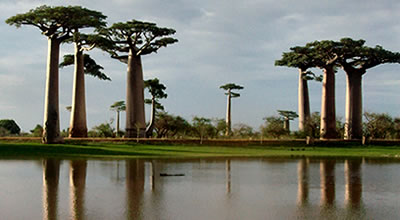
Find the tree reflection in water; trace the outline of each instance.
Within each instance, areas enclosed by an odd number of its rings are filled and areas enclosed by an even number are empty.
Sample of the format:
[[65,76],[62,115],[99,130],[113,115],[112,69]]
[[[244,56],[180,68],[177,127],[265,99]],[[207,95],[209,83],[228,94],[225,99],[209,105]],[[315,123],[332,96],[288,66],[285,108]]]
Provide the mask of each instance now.
[[60,161],[55,159],[46,159],[42,161],[43,169],[43,199],[42,197],[43,203],[43,219],[48,220],[52,220],[57,219],[58,214],[57,213],[58,195],[59,175],[60,165]]
[[127,219],[142,219],[142,200],[144,188],[145,178],[145,166],[143,160],[126,160],[126,179],[127,201],[127,209],[126,211],[127,215]]
[[[259,163],[254,161],[249,163],[244,160],[234,160],[228,159],[218,160],[184,161],[156,160],[125,160],[124,173],[118,178],[125,179],[125,185],[121,190],[126,199],[116,205],[124,211],[119,218],[134,219],[142,219],[146,218],[155,219],[164,218],[166,213],[174,216],[173,212],[183,212],[188,215],[189,210],[174,210],[185,199],[191,203],[190,198],[196,195],[196,201],[192,204],[201,204],[210,196],[214,196],[217,202],[220,198],[222,192],[225,196],[223,200],[226,204],[215,202],[207,202],[203,208],[210,204],[226,210],[217,209],[222,213],[211,214],[210,216],[234,215],[238,208],[252,210],[252,207],[243,206],[242,201],[250,201],[261,198],[263,193],[274,192],[263,198],[264,202],[272,204],[277,208],[276,213],[285,210],[275,205],[287,201],[286,205],[297,207],[296,211],[286,210],[295,215],[297,219],[332,218],[342,218],[358,219],[366,216],[366,211],[362,199],[362,159],[333,160],[302,158],[296,161],[290,160],[274,160]],[[42,160],[43,178],[43,219],[51,219],[64,218],[67,211],[64,206],[65,201],[59,201],[60,160],[52,159]],[[69,218],[77,220],[91,217],[85,206],[93,206],[92,204],[85,204],[85,196],[87,172],[87,161],[83,160],[69,161]],[[297,168],[297,177],[288,176],[279,168],[281,163],[287,171]],[[186,177],[160,177],[160,173],[187,173]],[[248,191],[249,183],[255,188],[259,187],[257,198],[251,197],[252,190]],[[263,169],[268,168],[268,175],[257,179]],[[198,192],[192,192],[194,186],[206,191]],[[231,174],[233,170],[237,176],[246,178],[232,178]],[[242,190],[230,190],[233,184]],[[118,185],[110,175],[110,183]],[[102,205],[103,201],[96,201],[95,206]],[[187,207],[196,211],[197,207],[191,207],[186,203]],[[291,181],[297,179],[297,184],[291,185]],[[336,169],[343,164],[343,170]],[[288,191],[295,192],[291,194],[284,194]],[[235,163],[235,170],[230,166]],[[254,169],[259,171],[250,174]],[[344,198],[343,203],[337,200]],[[108,173],[108,169],[100,171]],[[287,187],[283,191],[279,187]],[[60,193],[64,196],[65,189]],[[103,163],[109,164],[113,167],[114,163]],[[204,166],[192,165],[198,163]],[[121,197],[116,197],[118,202]],[[272,181],[271,177],[277,178]],[[280,198],[284,200],[275,201]],[[170,202],[175,201],[176,205]]]
[[70,161],[70,201],[71,215],[71,219],[76,220],[78,220],[85,219],[84,206],[85,196],[84,196],[86,180],[86,176],[87,162],[84,160],[73,160],[75,161]]

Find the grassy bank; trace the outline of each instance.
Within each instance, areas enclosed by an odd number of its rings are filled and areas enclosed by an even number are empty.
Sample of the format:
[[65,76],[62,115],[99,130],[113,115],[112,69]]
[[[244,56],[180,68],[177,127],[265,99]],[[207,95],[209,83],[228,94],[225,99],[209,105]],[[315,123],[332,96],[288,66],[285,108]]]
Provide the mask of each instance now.
[[317,157],[356,157],[379,158],[400,158],[400,146],[371,146],[367,147],[363,146],[341,147],[320,147],[298,146],[294,147],[276,146],[272,147],[260,146],[205,146],[183,145],[149,145],[128,143],[89,143],[71,144],[47,145],[36,143],[22,143],[0,142],[0,157],[5,158],[42,158],[46,157],[69,158],[105,158],[112,159],[135,158],[195,158],[218,157],[298,157],[302,156]]

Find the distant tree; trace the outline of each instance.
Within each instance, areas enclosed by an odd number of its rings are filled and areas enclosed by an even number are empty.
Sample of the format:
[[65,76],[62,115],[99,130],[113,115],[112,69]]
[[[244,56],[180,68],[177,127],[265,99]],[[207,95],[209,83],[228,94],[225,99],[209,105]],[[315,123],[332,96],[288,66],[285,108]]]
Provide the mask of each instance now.
[[45,111],[44,115],[43,136],[42,143],[57,143],[62,142],[62,137],[60,136],[59,107],[59,101],[58,76],[60,44],[70,38],[75,31],[82,28],[95,27],[99,23],[99,19],[105,19],[105,17],[102,13],[77,6],[63,6],[51,7],[43,5],[23,14],[18,14],[7,19],[5,23],[19,27],[22,25],[31,25],[40,29],[40,30],[48,39],[48,58],[46,78]]
[[207,118],[195,116],[192,121],[192,127],[195,134],[196,135],[200,138],[200,143],[202,143],[203,139],[207,137],[213,137],[215,134],[215,128],[212,124],[212,120]]
[[227,136],[231,135],[231,99],[234,98],[240,97],[240,94],[232,91],[233,90],[241,90],[245,87],[232,83],[229,83],[221,86],[220,87],[220,88],[226,90],[224,91],[228,91],[224,94],[227,95],[227,103],[226,122],[226,131],[225,135]]
[[283,123],[283,128],[288,132],[286,133],[290,134],[290,120],[293,120],[298,117],[297,113],[293,111],[283,110],[277,110],[279,114],[283,119],[284,125]]
[[150,138],[153,134],[153,130],[155,125],[155,121],[156,109],[164,110],[164,107],[159,103],[159,99],[166,98],[167,98],[167,95],[164,90],[166,89],[165,85],[164,85],[160,83],[158,78],[154,78],[154,79],[145,80],[144,83],[145,88],[147,88],[152,97],[151,100],[145,100],[146,103],[151,102],[151,113],[150,122],[147,128],[146,129],[146,136]]
[[145,125],[146,127],[144,108],[144,89],[143,74],[141,56],[157,52],[160,48],[177,42],[177,40],[168,36],[175,34],[175,30],[168,28],[161,28],[152,23],[134,20],[123,23],[114,23],[111,27],[104,29],[101,33],[113,43],[114,47],[107,49],[113,59],[114,58],[128,65],[127,78],[126,116],[126,137],[137,137],[137,125],[139,125],[139,136],[145,136]]
[[42,135],[43,131],[43,127],[40,125],[38,124],[35,126],[36,127],[31,130],[30,131],[32,135],[32,136],[36,137],[40,137]]
[[365,136],[372,138],[381,139],[390,138],[395,132],[395,123],[393,119],[389,114],[385,113],[378,113],[364,112],[364,116],[366,120],[364,124],[364,132]]
[[18,135],[19,134],[21,130],[20,128],[14,120],[10,119],[2,119],[4,120],[0,120],[0,127],[1,127],[7,130],[10,134],[14,135]]
[[222,118],[215,118],[217,119],[213,119],[212,121],[214,125],[216,134],[215,135],[216,137],[220,137],[225,135],[226,131],[227,123],[226,125],[226,120]]
[[233,126],[233,128],[232,132],[234,137],[243,138],[250,138],[254,136],[254,132],[252,127],[248,125],[242,123],[238,123]]
[[173,137],[179,134],[179,135],[184,136],[186,135],[188,130],[190,130],[191,126],[190,125],[186,120],[179,116],[175,116],[167,113],[168,112],[156,112],[158,113],[156,115],[157,119],[155,123],[155,128],[157,135],[158,138],[168,138]]
[[126,106],[124,101],[118,101],[116,102],[110,106],[110,110],[115,111],[116,113],[116,137],[119,137],[120,133],[120,112],[126,110]]
[[301,132],[310,128],[305,127],[309,122],[311,116],[310,113],[310,106],[308,86],[308,80],[322,81],[321,76],[317,76],[312,72],[307,69],[314,68],[317,64],[314,59],[312,53],[311,48],[307,47],[302,47],[298,46],[290,48],[291,52],[284,52],[281,59],[275,61],[275,66],[284,66],[298,68],[299,72],[298,83],[298,102],[299,124],[299,131]]
[[394,138],[399,139],[400,139],[400,118],[394,118]]
[[278,139],[283,135],[287,134],[287,130],[283,127],[283,119],[280,117],[275,116],[272,116],[264,118],[265,122],[265,125],[261,128],[263,134],[266,134]]

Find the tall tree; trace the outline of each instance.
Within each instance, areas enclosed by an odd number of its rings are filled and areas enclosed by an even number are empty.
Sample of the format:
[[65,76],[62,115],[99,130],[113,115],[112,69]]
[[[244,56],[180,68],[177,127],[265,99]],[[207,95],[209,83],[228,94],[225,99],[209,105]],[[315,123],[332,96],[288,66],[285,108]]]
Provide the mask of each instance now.
[[335,94],[335,75],[337,64],[338,57],[336,53],[337,46],[337,42],[326,40],[322,41],[315,41],[306,45],[307,48],[309,46],[311,55],[314,58],[315,66],[323,70],[323,81],[321,101],[321,115],[320,138],[323,139],[328,139],[337,138],[336,121]]
[[361,39],[359,40],[354,40],[350,38],[344,38],[340,40],[339,50],[338,48],[337,53],[339,58],[338,62],[342,67],[346,73],[347,78],[346,97],[346,104],[345,139],[362,139],[362,131],[362,77],[366,72],[369,69],[381,64],[388,63],[400,63],[400,53],[396,52],[392,52],[384,49],[380,46],[375,46],[374,48],[368,47],[364,45],[365,41]]
[[59,74],[58,70],[59,66],[59,58],[60,44],[71,37],[75,30],[83,28],[95,27],[99,23],[99,19],[105,19],[106,17],[102,13],[77,6],[62,6],[52,7],[43,5],[23,14],[18,14],[7,19],[5,23],[19,27],[22,25],[30,25],[39,28],[43,34],[48,38],[48,53],[46,79],[46,85],[44,115],[43,137],[42,140],[43,143],[57,143],[62,142],[62,137],[60,136],[59,107]]
[[278,110],[279,115],[282,116],[284,124],[283,123],[283,127],[288,133],[289,134],[290,132],[290,120],[293,120],[298,117],[297,113],[293,111],[282,110]]
[[144,83],[145,88],[147,88],[152,97],[151,100],[145,100],[145,102],[151,102],[151,113],[150,122],[147,128],[146,129],[146,137],[150,137],[152,136],[155,124],[155,119],[156,109],[159,109],[164,110],[163,106],[159,103],[159,99],[166,98],[167,98],[167,94],[163,91],[166,89],[165,85],[164,85],[160,83],[158,78],[154,78],[154,79],[145,80]]
[[241,90],[245,87],[232,83],[229,83],[221,86],[220,87],[220,88],[226,90],[224,91],[228,91],[224,94],[227,95],[227,102],[226,121],[226,131],[225,135],[227,136],[231,135],[232,131],[231,130],[231,99],[234,98],[240,97],[240,94],[232,91],[233,90]]
[[60,67],[64,67],[70,65],[74,65],[74,75],[73,90],[71,112],[70,124],[69,129],[69,137],[87,137],[86,103],[85,98],[85,81],[84,74],[90,75],[103,80],[111,80],[107,75],[102,72],[103,67],[99,65],[87,54],[83,54],[83,52],[89,50],[98,44],[95,39],[90,39],[90,36],[77,33],[74,36],[73,41],[75,45],[75,51],[74,55],[65,55],[64,60],[60,65]]
[[302,131],[310,130],[310,128],[308,127],[311,116],[310,115],[310,106],[308,86],[308,80],[322,81],[321,77],[316,75],[307,69],[312,68],[317,66],[312,55],[311,49],[307,47],[302,47],[298,46],[290,48],[291,52],[284,52],[281,59],[275,61],[275,66],[284,66],[298,68],[299,72],[298,83],[298,102],[299,124],[299,130]]
[[[101,32],[110,40],[114,43],[114,47],[108,50],[112,57],[128,65],[127,72],[127,86],[126,109],[126,137],[130,137],[145,136],[145,128],[144,97],[144,90],[143,73],[141,60],[141,56],[157,52],[160,48],[177,42],[178,40],[167,36],[175,34],[175,30],[168,28],[164,28],[158,27],[153,23],[131,20],[133,21],[122,22],[116,23]],[[138,130],[140,134],[136,134]]]
[[116,102],[110,106],[110,108],[111,110],[116,112],[116,136],[119,137],[120,125],[120,112],[126,110],[126,106],[124,101],[118,101]]

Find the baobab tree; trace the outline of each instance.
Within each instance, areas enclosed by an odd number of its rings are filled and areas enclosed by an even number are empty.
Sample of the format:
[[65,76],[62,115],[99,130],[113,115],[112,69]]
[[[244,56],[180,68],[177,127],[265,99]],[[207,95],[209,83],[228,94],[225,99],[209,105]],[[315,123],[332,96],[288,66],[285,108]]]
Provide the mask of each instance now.
[[284,125],[283,123],[283,127],[289,134],[290,132],[290,120],[293,120],[298,117],[297,113],[293,111],[283,110],[277,110],[279,114],[283,119]]
[[290,48],[291,52],[284,52],[281,59],[275,61],[275,66],[284,66],[298,68],[299,73],[298,82],[298,103],[299,131],[305,131],[311,130],[307,126],[309,125],[310,117],[310,106],[308,86],[308,80],[322,81],[321,76],[317,76],[312,72],[307,69],[309,69],[317,66],[312,56],[312,52],[310,48],[297,46]]
[[127,72],[127,85],[126,108],[126,137],[145,137],[145,128],[144,95],[144,89],[143,74],[141,56],[157,52],[161,47],[165,47],[170,44],[176,43],[178,40],[167,36],[175,34],[175,29],[157,27],[156,24],[142,21],[133,20],[131,21],[115,23],[110,27],[100,32],[114,43],[114,47],[108,49],[108,51],[112,57],[128,65]]
[[162,105],[160,104],[158,100],[163,98],[167,98],[167,94],[163,91],[166,89],[165,85],[164,85],[160,83],[158,78],[153,79],[145,80],[144,83],[145,88],[147,88],[152,97],[151,100],[145,100],[146,103],[151,103],[151,115],[149,124],[146,129],[146,137],[151,137],[154,129],[155,123],[155,119],[156,109],[164,110],[162,109],[164,109]]
[[23,14],[18,14],[7,19],[6,23],[10,25],[14,25],[18,28],[22,25],[30,25],[40,29],[43,35],[47,36],[48,42],[48,51],[46,79],[44,118],[42,143],[57,143],[62,142],[62,138],[60,134],[59,107],[59,58],[60,44],[70,38],[75,30],[85,28],[95,27],[99,24],[99,20],[101,21],[106,18],[102,13],[77,6],[62,6],[52,7],[43,5]]
[[116,134],[117,138],[119,136],[120,126],[120,113],[121,111],[125,111],[126,109],[125,101],[118,101],[116,102],[110,106],[110,110],[115,111],[116,113]]
[[227,95],[227,102],[226,121],[226,130],[225,135],[227,136],[231,135],[232,131],[231,130],[231,99],[234,98],[240,97],[240,94],[232,91],[233,90],[241,90],[245,87],[231,83],[229,83],[221,86],[220,87],[220,88],[226,90],[224,91],[228,91],[224,94]]
[[337,46],[337,42],[325,40],[326,41],[315,41],[306,45],[306,47],[310,48],[311,56],[314,58],[315,66],[323,70],[323,80],[321,102],[321,115],[320,138],[323,139],[328,139],[337,138],[336,121],[335,96],[335,76],[337,65],[338,57],[336,53]]
[[344,135],[345,139],[361,139],[362,137],[362,77],[366,72],[369,69],[381,64],[388,63],[400,63],[400,53],[388,51],[379,46],[375,46],[374,48],[364,46],[365,40],[354,40],[350,38],[344,38],[340,40],[339,50],[337,50],[338,62],[346,73],[347,80],[346,93],[346,110],[345,133]]
[[[87,54],[83,54],[84,48],[78,49],[80,47],[78,43],[75,43],[75,55],[65,55],[62,63],[60,63],[60,67],[66,67],[64,66],[74,65],[74,81],[73,85],[72,106],[70,106],[71,116],[70,120],[69,133],[69,137],[87,137],[87,127],[86,112],[85,89],[85,82],[84,75],[87,74],[102,80],[111,80],[107,75],[102,72],[103,67],[99,65]],[[85,42],[80,42],[83,44]]]

